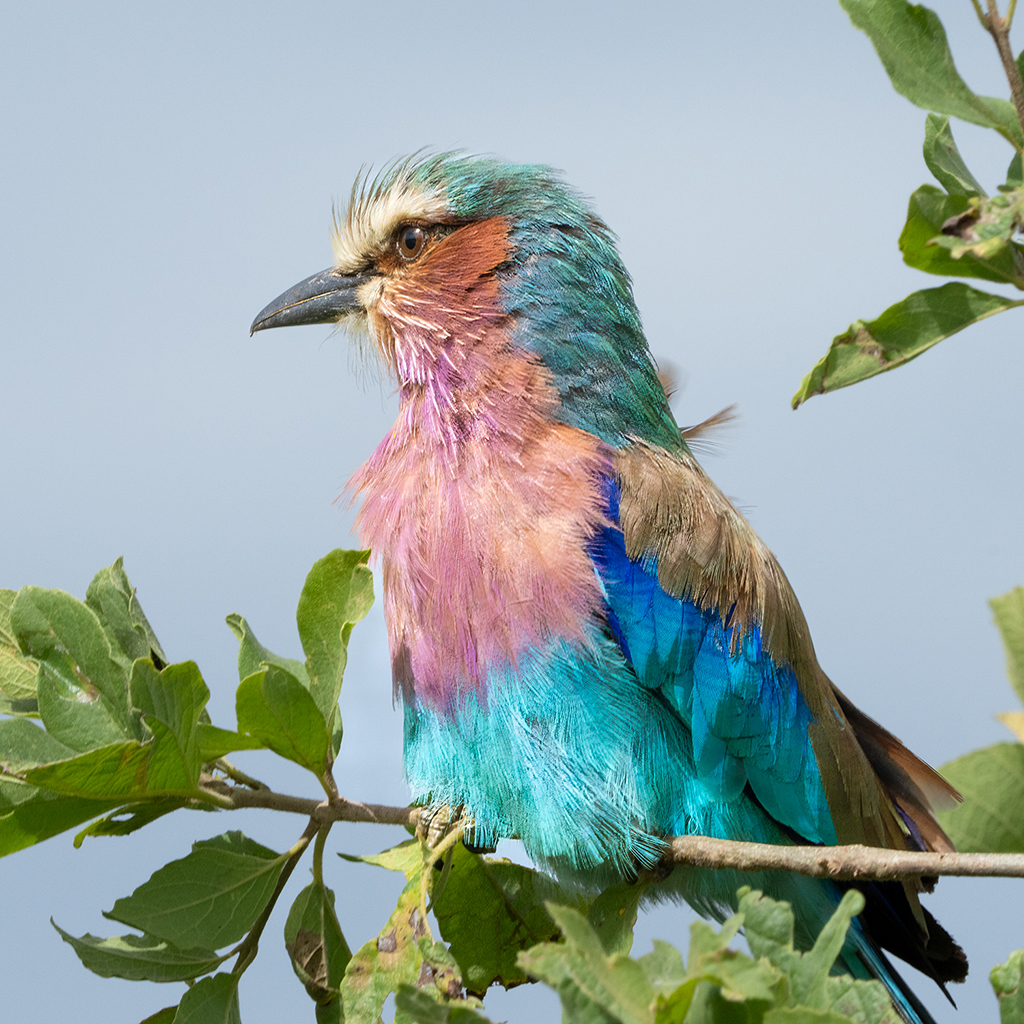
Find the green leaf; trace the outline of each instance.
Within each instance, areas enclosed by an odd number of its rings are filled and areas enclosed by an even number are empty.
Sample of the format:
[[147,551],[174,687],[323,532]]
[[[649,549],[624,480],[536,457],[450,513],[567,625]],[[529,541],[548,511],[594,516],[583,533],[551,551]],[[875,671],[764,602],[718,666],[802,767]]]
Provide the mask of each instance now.
[[266,745],[256,738],[233,731],[219,728],[207,723],[199,722],[196,727],[196,737],[199,747],[201,763],[207,764],[233,751],[253,749],[264,749]]
[[507,988],[527,982],[529,978],[516,961],[518,952],[543,941],[554,941],[558,936],[558,929],[545,906],[546,901],[569,901],[573,898],[546,874],[503,860],[477,857],[459,843],[454,847],[449,875],[443,887],[434,899],[433,910],[442,935],[459,965],[468,992],[481,996],[496,981]]
[[0,587],[0,645],[11,647],[18,647],[12,624],[11,613],[16,596],[16,591]]
[[966,253],[955,259],[949,249],[933,243],[936,238],[942,237],[943,226],[951,219],[965,214],[970,205],[970,198],[964,195],[949,195],[930,185],[923,185],[911,195],[909,203],[906,222],[899,239],[899,245],[905,262],[912,267],[937,275],[975,278],[1024,286],[1024,270],[1020,247],[1015,244],[1003,247],[988,257],[982,258],[971,253]]
[[567,979],[572,981],[585,996],[623,1024],[649,1024],[653,1019],[651,1008],[655,1000],[654,989],[641,964],[622,954],[607,957],[597,934],[582,915],[573,909],[550,904],[548,910],[565,937],[565,943],[544,943],[519,955],[519,963],[528,973],[538,977],[557,989]]
[[378,936],[365,944],[353,955],[347,966],[341,988],[346,1022],[377,1022],[386,998],[404,984],[416,985],[419,980],[424,963],[418,940],[429,935],[420,905],[420,877],[414,876],[406,885],[400,896],[395,910]]
[[339,853],[340,858],[353,863],[363,863],[381,867],[387,870],[403,872],[407,880],[421,877],[423,868],[423,848],[417,839],[409,839],[378,854],[368,855],[354,855]]
[[130,680],[130,694],[133,705],[143,713],[144,722],[159,742],[160,756],[166,763],[167,776],[177,778],[183,772],[192,788],[197,784],[203,762],[197,728],[210,694],[195,663],[190,661],[157,670],[152,661],[139,659],[134,663]]
[[175,1004],[175,1006],[166,1007],[144,1019],[140,1024],[173,1024],[178,1008]]
[[999,1002],[1000,1018],[1001,1024],[1024,1024],[1024,969],[1024,950],[1018,950],[1011,954],[1006,963],[993,968],[990,974],[990,980]]
[[926,164],[936,178],[950,194],[969,195],[986,195],[985,191],[968,169],[959,152],[953,137],[948,116],[929,113],[926,118],[926,127],[923,151]]
[[858,320],[843,334],[834,338],[829,351],[805,377],[792,402],[794,409],[810,397],[845,387],[909,362],[937,343],[967,327],[997,313],[1024,304],[1024,300],[1015,301],[979,291],[961,283],[950,283],[937,288],[916,292],[887,309],[875,320],[866,322]]
[[1006,188],[1018,188],[1024,184],[1024,168],[1022,168],[1022,162],[1021,153],[1016,153],[1007,169],[1007,176],[1005,184]]
[[462,1001],[450,1002],[440,1004],[428,993],[409,985],[401,985],[397,991],[395,1003],[397,1011],[395,1021],[399,1024],[400,1018],[420,1024],[490,1024],[489,1020]]
[[368,863],[405,873],[407,881],[394,911],[378,936],[365,944],[353,955],[347,966],[341,988],[344,1008],[344,1020],[349,1024],[372,1024],[378,1020],[384,1000],[403,985],[414,985],[426,991],[436,1000],[455,998],[461,993],[461,978],[455,961],[441,944],[432,943],[424,912],[424,855],[432,863],[434,856],[416,840],[412,840],[372,857],[344,857],[348,860]]
[[38,716],[37,689],[36,683],[38,666],[34,659],[24,657],[19,648],[12,625],[11,612],[17,593],[8,589],[0,589],[0,714]]
[[138,981],[171,982],[191,980],[216,970],[226,957],[218,957],[212,950],[198,949],[180,949],[165,941],[149,935],[138,936],[132,934],[108,938],[100,938],[87,934],[79,938],[73,937],[50,920],[65,942],[71,945],[86,968],[101,977]]
[[850,1024],[850,1018],[844,1015],[827,1010],[813,1009],[803,1006],[797,1007],[777,1007],[766,1012],[763,1018],[763,1024]]
[[967,199],[968,209],[955,220],[943,225],[942,232],[929,243],[947,250],[952,258],[957,261],[968,255],[980,260],[987,260],[994,263],[999,257],[1009,254],[1020,260],[1020,247],[1010,244],[1024,219],[1024,192],[1018,187],[991,197],[972,196]]
[[154,740],[144,744],[133,741],[126,741],[91,750],[67,760],[51,763],[24,772],[26,782],[64,795],[83,797],[96,800],[115,800],[121,802],[154,793],[184,795],[195,789],[183,772],[175,775],[166,771],[166,764],[159,764],[159,785],[150,786],[151,765],[156,748]]
[[795,1003],[819,1009],[827,1009],[826,986],[833,965],[841,952],[852,919],[864,909],[866,899],[859,891],[851,889],[845,893],[839,905],[817,938],[812,949],[800,957],[790,974],[792,995]]
[[131,834],[163,816],[187,805],[188,801],[178,798],[159,798],[148,802],[128,804],[92,823],[78,833],[74,839],[74,847],[80,848],[86,837],[119,836]]
[[901,1018],[896,1012],[885,988],[878,982],[855,981],[847,975],[830,978],[827,983],[827,994],[831,1004],[831,1012],[841,1014],[844,1021],[849,1020],[857,1024],[881,1024],[886,1021],[895,1024],[902,1024]]
[[115,655],[122,654],[125,660],[125,670],[129,670],[132,662],[139,658],[151,659],[162,667],[168,662],[156,637],[137,600],[135,592],[123,568],[123,559],[119,557],[111,566],[97,573],[86,591],[86,604],[97,614],[110,640]]
[[[652,952],[640,957],[638,961],[650,981],[655,992],[661,994],[672,993],[687,980],[688,974],[680,951],[665,941],[654,939]],[[706,922],[693,922],[707,928],[714,931]],[[695,946],[691,941],[691,957],[696,954]],[[723,948],[729,944],[730,936],[724,940]]]
[[0,779],[0,856],[12,853],[54,836],[108,811],[117,806],[120,801],[103,801],[61,796],[28,784],[16,778],[4,777]]
[[266,665],[275,665],[283,669],[300,681],[305,688],[309,689],[309,678],[304,664],[297,660],[278,656],[259,643],[246,620],[238,614],[233,614],[226,617],[227,624],[240,642],[238,665],[240,681],[257,672]]
[[[784,1006],[806,1008],[826,1015],[808,1020],[831,1024],[834,1014],[842,1021],[853,1020],[860,1024],[900,1024],[900,1019],[880,982],[855,980],[847,976],[832,976],[830,972],[841,949],[852,918],[863,906],[863,896],[854,890],[848,891],[808,953],[797,952],[793,946],[794,917],[789,904],[773,900],[746,887],[739,891],[739,906],[748,943],[754,957],[763,958],[783,972],[789,983],[779,989]],[[801,1021],[799,1016],[771,1018],[767,1013],[764,1020]]]
[[[643,883],[620,883],[605,890],[594,900],[588,911],[588,920],[597,933],[606,953],[629,953],[633,942],[633,929],[636,924],[639,902],[646,888]],[[560,903],[565,904],[565,899],[558,899]],[[553,900],[558,897],[546,897]]]
[[236,710],[239,732],[247,733],[280,755],[307,768],[319,777],[326,771],[330,734],[324,717],[310,693],[294,676],[273,664],[242,680],[236,692]]
[[839,0],[855,26],[868,35],[896,90],[918,106],[996,130],[1019,150],[1024,143],[1024,136],[1013,105],[1007,100],[975,95],[956,70],[943,27],[937,15],[926,7],[908,4],[901,0]]
[[174,1018],[174,1024],[241,1024],[238,996],[238,988],[239,976],[221,973],[212,977],[204,978],[187,990],[182,998]]
[[210,695],[194,663],[188,662],[157,670],[151,661],[139,659],[133,664],[130,685],[132,703],[141,711],[151,738],[142,743],[130,740],[110,744],[29,770],[24,777],[31,783],[62,794],[100,799],[124,799],[166,795],[188,795],[196,792],[201,769],[201,753],[197,731],[198,720]]
[[310,996],[318,1005],[325,1006],[340,999],[340,990],[346,967],[352,955],[341,929],[334,908],[335,894],[321,883],[313,882],[300,892],[289,912],[284,931],[285,943],[294,971]]
[[39,765],[73,756],[74,751],[31,722],[25,719],[0,720],[0,766],[6,773],[14,774]]
[[297,623],[310,680],[310,690],[325,720],[333,727],[347,659],[347,646],[353,626],[365,617],[373,603],[372,574],[366,564],[371,552],[335,550],[315,563],[307,576],[297,607]]
[[965,852],[1024,853],[1024,744],[1001,743],[970,753],[943,766],[940,773],[964,796],[964,802],[956,808],[938,813],[940,823],[959,850]]
[[104,916],[168,941],[181,948],[198,947],[216,949],[237,941],[248,932],[265,906],[289,854],[278,855],[234,830],[210,840],[196,842],[188,856],[165,865],[134,891],[131,897],[119,899]]
[[38,665],[33,659],[25,658],[12,648],[0,646],[0,714],[38,717],[37,683]]
[[47,729],[54,737],[75,750],[84,751],[126,739],[141,739],[140,727],[129,709],[126,676],[112,656],[109,643],[97,616],[90,608],[67,593],[35,587],[25,587],[19,591],[12,609],[12,625],[22,650],[39,661],[38,695],[40,714]]
[[989,603],[1002,638],[1006,655],[1007,671],[1010,681],[1020,700],[1024,705],[1024,587],[1018,587],[1004,595],[991,599]]

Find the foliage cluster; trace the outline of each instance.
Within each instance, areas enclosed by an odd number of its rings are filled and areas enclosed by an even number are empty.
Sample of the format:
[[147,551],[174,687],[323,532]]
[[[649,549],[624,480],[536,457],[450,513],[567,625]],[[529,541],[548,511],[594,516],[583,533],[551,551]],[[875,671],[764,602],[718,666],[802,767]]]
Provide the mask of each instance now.
[[[854,24],[869,36],[897,92],[927,111],[923,152],[925,163],[942,188],[924,184],[911,195],[899,245],[904,261],[911,267],[940,276],[986,281],[1024,291],[1024,248],[1016,239],[1024,214],[1021,150],[1024,145],[1024,89],[1021,85],[1024,52],[1014,62],[1009,56],[1007,37],[1015,0],[1006,19],[997,16],[993,2],[987,15],[972,1],[984,28],[995,37],[1017,106],[1006,99],[976,95],[956,70],[942,22],[932,10],[900,0],[839,0]],[[1024,300],[986,292],[960,281],[914,292],[870,321],[858,320],[834,339],[827,353],[804,378],[792,401],[794,409],[812,396],[842,388],[903,365],[945,339],[990,316],[1024,305]],[[954,141],[949,118],[955,117],[997,132],[1013,149],[1005,180],[991,197],[969,170]]]
[[[864,904],[859,893],[849,892],[811,952],[794,952],[792,910],[755,892],[741,891],[738,913],[719,931],[700,921],[693,925],[688,958],[664,942],[640,959],[629,958],[638,904],[652,879],[614,886],[593,899],[565,890],[545,874],[501,859],[476,855],[461,844],[458,826],[433,844],[414,837],[376,856],[347,858],[404,874],[406,885],[381,932],[354,952],[346,941],[324,873],[323,854],[332,819],[314,816],[291,849],[278,853],[233,830],[196,842],[188,855],[165,865],[103,915],[136,931],[107,937],[73,935],[53,925],[87,968],[103,977],[188,985],[179,1002],[147,1018],[153,1024],[241,1021],[238,983],[255,958],[259,940],[286,881],[308,846],[313,845],[313,880],[294,896],[282,930],[287,954],[320,1022],[375,1022],[393,992],[399,1021],[483,1021],[480,999],[494,983],[510,987],[538,979],[557,990],[570,1021],[654,1024],[731,1020],[739,1003],[750,1022],[895,1024],[896,1018],[882,986],[829,975],[851,920]],[[325,793],[325,808],[338,799],[331,768],[343,735],[337,706],[350,631],[373,602],[366,552],[334,551],[312,567],[300,599],[297,618],[305,662],[281,658],[261,646],[242,617],[226,620],[240,641],[235,730],[215,726],[204,709],[209,693],[194,663],[168,664],[119,560],[95,576],[83,603],[66,593],[33,587],[0,592],[0,698],[9,717],[0,722],[0,849],[7,854],[89,821],[74,839],[128,834],[177,809],[229,810],[238,787],[266,794],[266,786],[236,770],[223,755],[239,749],[266,748],[310,771]],[[1009,1000],[1024,1001],[1018,956],[998,976]],[[752,956],[729,948],[743,927]],[[443,942],[431,934],[431,911]]]

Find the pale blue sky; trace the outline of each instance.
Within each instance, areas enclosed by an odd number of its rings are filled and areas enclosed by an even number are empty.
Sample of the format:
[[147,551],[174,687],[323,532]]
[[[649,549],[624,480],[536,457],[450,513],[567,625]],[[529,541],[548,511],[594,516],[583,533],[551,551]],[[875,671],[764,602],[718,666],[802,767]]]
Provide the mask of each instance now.
[[[352,544],[341,486],[386,431],[395,412],[390,389],[355,369],[347,341],[317,327],[247,336],[252,316],[287,286],[328,265],[331,201],[344,201],[358,168],[426,147],[459,147],[560,167],[619,234],[654,353],[675,366],[685,386],[675,404],[681,422],[694,422],[735,401],[742,418],[705,466],[775,550],[802,601],[824,668],[853,700],[934,764],[1009,736],[992,716],[1013,704],[986,599],[1024,582],[1021,313],[1000,316],[940,346],[907,368],[790,411],[789,397],[835,334],[917,289],[942,283],[902,266],[896,244],[909,192],[930,178],[919,154],[925,115],[893,92],[870,46],[832,1],[726,4],[190,4],[8,5],[0,19],[0,188],[4,473],[0,586],[49,585],[83,595],[91,575],[120,554],[169,656],[197,660],[213,693],[213,720],[232,725],[235,643],[222,617],[240,611],[270,648],[295,656],[294,606],[308,566],[333,547]],[[75,852],[67,835],[0,862],[4,1019],[135,1022],[180,997],[180,988],[102,981],[87,973],[46,922],[50,915],[72,933],[117,934],[99,913],[196,840],[235,827],[280,850],[292,844],[304,822],[259,814],[214,817],[179,813],[126,840],[92,840]],[[347,729],[338,781],[349,797],[403,803],[399,714],[394,714],[380,608],[355,633],[342,705]],[[928,981],[916,986],[940,1022],[996,1021],[987,971],[1024,941],[1021,883],[945,880],[928,905],[966,947],[974,968],[955,1015]],[[313,1017],[285,959],[278,914],[240,991],[246,1024]],[[384,920],[400,880],[338,863],[328,867],[349,942],[364,942]],[[1005,94],[994,50],[966,0],[937,2],[963,75],[978,91]],[[1011,155],[1005,143],[956,123],[955,134],[977,177],[994,187]],[[557,999],[532,988],[487,1002],[494,1019],[558,1021]],[[665,907],[640,924],[637,951],[655,935],[684,944],[689,912]],[[402,839],[395,831],[348,826],[331,833],[331,850],[369,851]],[[266,756],[243,761],[284,789],[313,793],[300,771],[275,775]]]

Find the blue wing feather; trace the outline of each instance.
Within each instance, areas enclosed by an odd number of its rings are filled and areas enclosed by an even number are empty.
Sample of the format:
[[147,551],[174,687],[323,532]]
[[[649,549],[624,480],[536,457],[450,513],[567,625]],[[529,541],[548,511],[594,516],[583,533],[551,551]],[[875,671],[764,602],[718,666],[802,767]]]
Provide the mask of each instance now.
[[[734,645],[734,628],[725,625],[719,608],[701,609],[692,599],[673,597],[660,588],[655,561],[633,561],[627,556],[622,530],[612,524],[596,535],[590,551],[606,597],[610,629],[643,686],[658,692],[689,729],[694,763],[699,780],[712,798],[728,803],[739,799],[748,784],[765,811],[808,842],[830,844],[837,839],[808,732],[812,717],[791,667],[777,664],[763,647],[759,627],[750,628],[739,644]],[[618,493],[613,482],[608,482],[608,515],[614,525],[618,516]]]

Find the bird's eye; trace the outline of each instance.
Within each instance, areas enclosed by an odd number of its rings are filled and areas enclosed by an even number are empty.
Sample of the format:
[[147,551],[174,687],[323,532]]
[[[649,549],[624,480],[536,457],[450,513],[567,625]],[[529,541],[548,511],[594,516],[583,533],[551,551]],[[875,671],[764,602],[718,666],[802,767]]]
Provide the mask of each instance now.
[[426,238],[423,229],[417,226],[408,226],[401,229],[398,234],[397,247],[400,255],[407,260],[412,260],[419,256],[424,246]]

